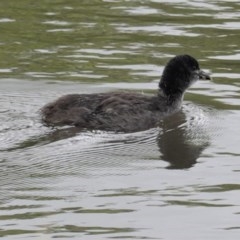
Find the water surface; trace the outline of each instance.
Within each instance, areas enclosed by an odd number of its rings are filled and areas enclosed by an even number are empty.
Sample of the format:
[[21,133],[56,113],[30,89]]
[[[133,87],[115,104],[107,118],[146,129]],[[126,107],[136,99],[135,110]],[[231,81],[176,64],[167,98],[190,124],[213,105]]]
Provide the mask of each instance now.
[[[133,239],[239,239],[240,153],[239,147],[240,137],[240,102],[239,41],[240,19],[240,4],[238,0],[206,1],[173,0],[166,2],[156,0],[146,1],[95,0],[91,1],[56,0],[50,1],[12,1],[0,2],[0,172],[0,236],[7,240],[16,239]],[[118,134],[99,131],[89,132],[67,127],[55,129],[47,128],[41,124],[38,110],[46,103],[64,94],[71,93],[91,93],[124,90],[155,94],[164,65],[173,55],[187,53],[196,57],[204,70],[212,72],[213,81],[209,82],[198,82],[186,93],[182,111],[160,122],[159,128],[128,134]]]

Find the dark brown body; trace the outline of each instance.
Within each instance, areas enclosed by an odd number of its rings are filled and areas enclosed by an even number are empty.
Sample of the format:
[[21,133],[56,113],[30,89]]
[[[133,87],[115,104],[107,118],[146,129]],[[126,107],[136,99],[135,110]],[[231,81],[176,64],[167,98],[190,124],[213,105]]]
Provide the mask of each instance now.
[[171,102],[163,95],[149,96],[141,94],[129,93],[122,93],[117,92],[113,93],[91,94],[73,94],[64,96],[53,102],[48,104],[41,109],[42,115],[42,120],[48,125],[73,125],[81,128],[92,129],[97,129],[111,131],[133,132],[136,131],[145,130],[157,126],[160,119],[165,116],[170,114],[178,110],[178,106],[180,107],[181,103]]

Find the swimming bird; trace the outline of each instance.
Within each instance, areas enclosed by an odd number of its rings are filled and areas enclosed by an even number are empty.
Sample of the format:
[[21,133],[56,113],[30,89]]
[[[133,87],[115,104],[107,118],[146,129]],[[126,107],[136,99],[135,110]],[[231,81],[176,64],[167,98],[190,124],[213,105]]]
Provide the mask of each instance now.
[[200,69],[198,61],[190,55],[179,55],[172,58],[166,65],[159,83],[158,92],[154,95],[149,95],[127,92],[116,92],[93,94],[71,94],[63,96],[56,100],[44,106],[41,110],[42,122],[48,126],[71,125],[84,129],[93,130],[102,130],[118,132],[134,132],[146,130],[157,126],[159,122],[163,117],[171,115],[180,110],[185,91],[196,81],[200,79],[209,80],[210,78],[209,74]]

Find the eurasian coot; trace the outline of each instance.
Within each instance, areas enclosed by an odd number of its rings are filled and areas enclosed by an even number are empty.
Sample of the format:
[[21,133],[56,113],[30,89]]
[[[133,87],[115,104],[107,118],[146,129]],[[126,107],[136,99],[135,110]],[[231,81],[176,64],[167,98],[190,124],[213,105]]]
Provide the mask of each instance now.
[[159,84],[159,88],[156,95],[151,96],[142,94],[123,92],[117,92],[93,94],[72,94],[63,96],[53,102],[48,104],[41,109],[42,120],[47,126],[70,125],[76,126],[80,128],[92,130],[102,130],[120,132],[133,132],[145,130],[157,126],[161,118],[174,113],[180,109],[185,91],[191,84],[200,79],[210,79],[209,75],[200,69],[197,60],[188,55],[178,55],[171,59],[167,64],[164,70]]

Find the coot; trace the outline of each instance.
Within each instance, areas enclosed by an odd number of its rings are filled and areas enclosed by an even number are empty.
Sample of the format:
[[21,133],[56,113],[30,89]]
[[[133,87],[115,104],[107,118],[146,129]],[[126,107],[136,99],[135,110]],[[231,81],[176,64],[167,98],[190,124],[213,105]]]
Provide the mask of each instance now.
[[117,92],[93,94],[71,94],[63,96],[56,100],[44,106],[41,110],[42,121],[48,126],[70,125],[85,129],[94,130],[102,130],[120,132],[133,132],[145,130],[156,127],[162,118],[176,112],[180,109],[185,91],[191,84],[200,79],[210,79],[210,76],[199,68],[199,65],[196,59],[189,55],[178,55],[171,59],[167,64],[164,70],[159,84],[159,88],[156,94],[151,96],[142,94],[123,92]]

